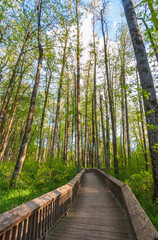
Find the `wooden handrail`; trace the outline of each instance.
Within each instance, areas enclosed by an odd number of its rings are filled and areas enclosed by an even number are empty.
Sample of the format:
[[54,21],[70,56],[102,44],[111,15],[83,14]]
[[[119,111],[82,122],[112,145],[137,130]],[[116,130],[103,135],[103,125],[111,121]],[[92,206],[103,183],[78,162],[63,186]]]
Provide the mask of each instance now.
[[41,240],[46,239],[46,236],[49,230],[53,228],[54,224],[62,218],[71,206],[81,182],[82,178],[84,174],[85,170],[83,170],[67,184],[39,197],[21,205],[4,213],[0,215],[0,240]]
[[158,240],[158,233],[146,214],[130,189],[125,183],[121,181],[98,169],[86,169],[86,171],[93,171],[100,175],[103,180],[108,187],[114,195],[119,201],[124,209],[126,213],[130,227],[133,237],[134,240]]

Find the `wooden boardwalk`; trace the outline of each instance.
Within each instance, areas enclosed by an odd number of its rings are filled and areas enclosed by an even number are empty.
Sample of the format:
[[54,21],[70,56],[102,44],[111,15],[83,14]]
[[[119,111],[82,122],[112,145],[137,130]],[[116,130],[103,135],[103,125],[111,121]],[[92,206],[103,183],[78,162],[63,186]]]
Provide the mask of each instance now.
[[108,189],[99,177],[93,172],[91,173],[86,173],[84,177],[83,183],[77,195],[72,207],[68,212],[67,216],[63,220],[57,224],[53,231],[50,232],[46,240],[75,240],[79,239],[86,240],[132,240],[129,228],[127,219],[124,211]]

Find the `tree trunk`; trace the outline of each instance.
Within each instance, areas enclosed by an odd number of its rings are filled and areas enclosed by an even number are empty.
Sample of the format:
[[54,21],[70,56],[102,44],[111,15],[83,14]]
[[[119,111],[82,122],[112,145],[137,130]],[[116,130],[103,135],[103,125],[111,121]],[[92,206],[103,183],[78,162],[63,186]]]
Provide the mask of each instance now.
[[[130,142],[129,127],[128,111],[127,95],[126,85],[125,72],[125,62],[126,46],[125,40],[124,38],[123,46],[122,61],[122,77],[123,83],[124,93],[125,105],[125,109],[126,125],[126,131],[127,141],[128,157],[128,161],[130,161],[130,151],[131,153],[130,146]],[[125,39],[125,36],[124,37]]]
[[104,91],[105,101],[106,115],[106,141],[107,147],[106,145],[107,151],[107,153],[109,161],[109,170],[110,168],[110,161],[111,163],[110,158],[110,131],[109,116],[109,111],[108,100],[107,96],[106,89]]
[[76,10],[77,26],[77,139],[78,155],[78,171],[82,170],[81,169],[81,125],[80,121],[81,115],[80,98],[80,41],[79,18],[78,4],[79,0],[76,0]]
[[105,132],[104,118],[103,113],[103,107],[102,100],[103,102],[103,97],[104,96],[100,95],[100,106],[101,116],[102,130],[103,141],[104,147],[104,156],[105,160],[106,170],[109,171],[109,159],[108,158],[106,145]]
[[74,88],[75,86],[75,114],[74,112],[75,116],[75,151],[76,161],[76,165],[78,165],[78,146],[77,141],[78,137],[76,136],[78,136],[77,129],[77,81],[76,76],[74,73],[75,78],[74,76],[75,83]]
[[49,92],[50,82],[51,84],[52,73],[51,73],[48,81],[48,85],[46,84],[47,85],[45,91],[45,98],[43,110],[40,129],[40,134],[39,147],[38,158],[38,162],[41,162],[41,150],[42,146],[43,130],[44,124],[45,112],[47,104],[47,103]]
[[148,62],[145,48],[139,28],[137,22],[133,4],[131,0],[122,0],[125,12],[126,17],[128,24],[132,40],[134,48],[139,73],[141,85],[144,93],[143,98],[144,102],[144,106],[146,117],[147,124],[148,128],[149,146],[150,151],[153,170],[153,176],[154,186],[153,199],[155,200],[158,196],[158,107],[155,89],[154,86],[153,81]]
[[92,47],[94,47],[93,52],[94,50],[94,103],[95,119],[95,128],[96,132],[95,130],[96,136],[96,153],[97,159],[96,161],[98,165],[98,169],[99,168],[101,167],[100,162],[100,158],[99,143],[98,127],[97,118],[97,103],[96,88],[96,73],[97,57],[96,51],[95,40],[95,34],[94,30],[95,24],[94,15],[93,18],[93,42],[94,46]]
[[65,42],[63,54],[62,67],[60,77],[59,87],[58,94],[57,105],[56,114],[55,125],[54,129],[52,145],[51,154],[51,158],[53,159],[55,154],[56,144],[57,134],[58,130],[58,126],[60,110],[61,93],[62,89],[63,81],[64,72],[66,60],[66,51],[67,47],[68,33],[66,28],[66,31]]
[[67,87],[68,88],[67,91],[67,113],[66,122],[67,120],[66,129],[67,129],[66,134],[66,156],[67,166],[69,166],[69,83]]
[[88,92],[89,82],[89,78],[90,66],[91,62],[89,65],[87,79],[86,85],[85,88],[86,86],[85,95],[85,145],[84,160],[84,166],[86,169],[87,165],[87,138],[88,132],[87,123],[87,119],[88,105],[87,107],[88,103]]
[[11,115],[9,119],[7,128],[5,134],[5,136],[4,136],[0,151],[0,161],[2,161],[3,157],[9,141],[10,133],[14,118],[15,113],[17,106],[18,98],[21,84],[22,80],[23,73],[21,73],[19,84],[17,89],[14,101],[12,107],[11,111]]
[[127,143],[126,128],[125,112],[125,103],[124,94],[123,81],[122,66],[121,69],[121,75],[120,79],[121,91],[121,106],[122,118],[122,122],[123,138],[123,146],[124,158],[123,158],[125,161],[125,166],[127,166]]
[[142,129],[143,139],[143,145],[142,143],[145,160],[146,166],[146,171],[148,171],[148,161],[147,148],[146,143],[145,132],[144,119],[143,114],[144,116],[143,112],[143,108],[142,101],[139,88],[139,83],[137,69],[136,72],[137,84],[138,92],[139,106],[140,110],[141,122]]
[[43,49],[41,43],[41,10],[42,0],[39,0],[38,9],[38,42],[39,56],[37,70],[34,88],[33,87],[32,97],[31,99],[29,111],[27,119],[25,131],[21,147],[14,171],[11,179],[10,186],[15,186],[23,167],[23,165],[26,155],[27,149],[31,131],[31,129],[33,121],[34,112],[36,97],[38,89],[40,77],[40,72],[42,65],[43,53]]
[[116,176],[119,172],[118,165],[117,150],[117,146],[116,129],[116,121],[114,111],[114,106],[113,106],[111,90],[109,76],[108,66],[107,51],[107,44],[105,40],[104,26],[103,19],[103,13],[101,10],[101,20],[102,30],[104,45],[105,61],[106,74],[107,80],[107,86],[109,99],[110,109],[111,116],[112,128],[113,143],[113,147],[114,163],[114,169]]
[[[92,97],[92,140],[93,138],[92,147],[92,169],[94,166],[94,158],[96,160],[95,155],[95,151],[96,153],[95,148],[95,131],[94,116],[94,94]],[[96,161],[95,162],[95,167],[96,165]]]

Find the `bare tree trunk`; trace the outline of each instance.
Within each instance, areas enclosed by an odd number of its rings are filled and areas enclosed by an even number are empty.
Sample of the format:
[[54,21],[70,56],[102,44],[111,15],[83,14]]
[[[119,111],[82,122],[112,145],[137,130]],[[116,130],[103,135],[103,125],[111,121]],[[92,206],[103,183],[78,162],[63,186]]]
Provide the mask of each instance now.
[[109,111],[108,100],[107,96],[106,89],[104,91],[105,101],[106,115],[106,143],[107,153],[109,161],[109,170],[110,168],[110,131],[109,116]]
[[153,199],[155,200],[158,196],[158,107],[156,94],[150,69],[147,58],[145,47],[143,43],[142,37],[138,26],[133,4],[131,0],[122,0],[125,12],[125,13],[129,28],[133,44],[137,62],[141,85],[143,90],[145,94],[143,96],[145,113],[146,115],[146,119],[148,128],[149,146],[151,157],[153,172],[154,189],[153,194]]
[[102,30],[104,45],[105,61],[106,72],[107,82],[107,86],[109,98],[110,110],[111,115],[112,129],[113,143],[113,147],[114,163],[114,169],[116,176],[119,172],[118,165],[117,150],[117,146],[116,129],[116,121],[114,111],[114,109],[112,97],[110,84],[109,75],[108,67],[107,50],[107,44],[105,40],[104,24],[103,19],[103,13],[101,10],[101,18]]
[[75,151],[76,161],[76,165],[78,165],[78,147],[77,140],[78,136],[77,138],[78,135],[77,130],[77,84],[76,75],[74,79],[75,81],[75,87],[74,85],[75,89]]
[[62,89],[63,79],[65,66],[66,60],[66,51],[67,47],[68,33],[66,28],[66,31],[65,42],[63,54],[62,67],[60,77],[60,79],[58,93],[57,105],[56,114],[55,125],[54,129],[52,145],[51,153],[51,157],[53,160],[55,153],[56,145],[57,133],[58,129],[58,125],[60,110],[61,93]]
[[25,132],[22,143],[21,147],[14,171],[11,179],[10,186],[15,186],[23,167],[23,165],[26,155],[27,149],[31,131],[31,129],[33,121],[34,112],[36,97],[38,89],[40,77],[40,72],[42,65],[43,53],[43,49],[41,43],[41,10],[42,0],[39,0],[38,9],[38,40],[39,56],[37,70],[34,88],[33,87],[32,97],[31,99],[29,111],[26,124]]
[[38,158],[38,162],[41,162],[41,149],[42,145],[43,131],[44,124],[45,112],[47,104],[47,103],[49,92],[50,82],[51,84],[52,73],[51,73],[48,81],[48,85],[46,84],[47,85],[45,91],[45,98],[43,110],[41,122],[40,131],[40,136],[39,147]]
[[107,146],[106,145],[105,132],[104,118],[103,113],[103,107],[102,100],[103,102],[103,97],[104,96],[100,95],[100,106],[101,116],[102,130],[103,139],[104,149],[104,156],[105,160],[106,170],[109,171],[109,164],[110,166],[108,156],[107,154],[107,150],[106,148]]
[[94,158],[95,160],[95,165],[96,167],[96,163],[95,152],[96,152],[95,149],[95,131],[94,116],[94,94],[92,97],[92,140],[93,138],[92,147],[92,169],[94,166]]
[[68,88],[67,91],[67,113],[66,122],[67,120],[66,129],[67,129],[66,134],[66,156],[67,166],[69,166],[69,83],[67,87]]
[[125,47],[124,45],[123,54],[122,70],[122,76],[124,91],[125,106],[126,126],[126,130],[127,142],[128,156],[129,166],[130,164],[130,158],[131,152],[130,141],[129,126],[128,110],[127,95],[126,85],[125,74]]
[[97,57],[96,51],[95,40],[95,34],[94,30],[95,24],[94,15],[93,17],[93,38],[94,50],[93,48],[94,52],[94,102],[95,118],[95,128],[96,132],[95,130],[96,136],[96,152],[97,160],[98,168],[100,168],[101,167],[100,160],[99,142],[98,128],[97,119],[97,103],[96,88],[96,73]]
[[138,90],[138,94],[139,104],[140,110],[141,122],[142,130],[143,138],[143,142],[142,147],[143,145],[143,150],[145,159],[146,167],[146,171],[148,171],[148,161],[147,148],[146,144],[145,131],[144,121],[143,112],[143,108],[142,101],[139,88],[140,87],[139,85],[138,74],[136,70],[137,85]]
[[14,101],[12,107],[11,111],[11,115],[9,119],[7,128],[5,134],[5,136],[4,136],[0,151],[0,161],[2,161],[3,157],[9,141],[10,133],[14,118],[15,113],[17,106],[18,98],[21,84],[22,80],[23,73],[21,73],[19,84],[17,89]]
[[87,107],[88,101],[88,90],[89,82],[89,78],[90,64],[89,67],[88,72],[86,85],[85,96],[85,144],[84,159],[84,166],[86,169],[87,165],[87,137],[88,133],[87,124],[87,119],[88,105]]
[[81,169],[81,125],[80,121],[81,115],[80,98],[80,40],[79,23],[79,19],[78,2],[80,1],[76,0],[76,10],[77,26],[77,135],[78,157],[78,171],[82,170]]
[[[71,124],[72,132],[71,137],[72,141],[71,139],[72,143],[71,151],[72,155],[71,157],[72,163],[73,165],[74,157],[74,147],[73,149],[74,145],[73,147],[74,143],[74,112],[72,115],[72,126]],[[73,102],[73,107],[74,105],[74,100]]]
[[121,66],[121,75],[120,79],[121,87],[121,105],[122,117],[122,121],[123,137],[123,149],[125,162],[125,166],[127,166],[127,142],[126,129],[125,114],[125,102],[124,98],[123,83],[122,68]]

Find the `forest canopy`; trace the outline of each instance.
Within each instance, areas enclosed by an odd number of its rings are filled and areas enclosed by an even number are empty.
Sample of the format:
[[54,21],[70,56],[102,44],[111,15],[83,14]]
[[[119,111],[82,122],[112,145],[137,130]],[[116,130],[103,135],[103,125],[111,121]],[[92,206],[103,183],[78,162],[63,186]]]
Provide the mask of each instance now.
[[[3,0],[0,4],[0,138],[0,172],[1,190],[4,195],[1,199],[1,203],[10,198],[12,203],[2,207],[1,212],[65,183],[84,167],[96,167],[101,168],[118,178],[126,182],[134,192],[155,225],[158,224],[155,216],[146,205],[150,202],[149,207],[157,208],[158,190],[158,108],[157,99],[158,77],[158,24],[156,0],[132,1],[128,0],[116,1],[112,0],[86,1],[74,0],[70,1],[48,0],[17,0]],[[18,203],[14,203],[15,196],[19,194],[20,189],[24,189]],[[115,16],[116,6],[119,10],[119,16]]]

